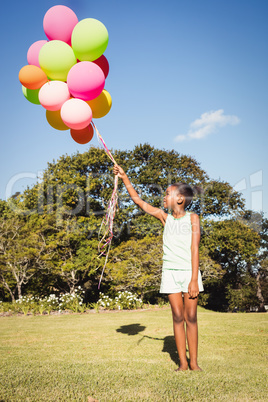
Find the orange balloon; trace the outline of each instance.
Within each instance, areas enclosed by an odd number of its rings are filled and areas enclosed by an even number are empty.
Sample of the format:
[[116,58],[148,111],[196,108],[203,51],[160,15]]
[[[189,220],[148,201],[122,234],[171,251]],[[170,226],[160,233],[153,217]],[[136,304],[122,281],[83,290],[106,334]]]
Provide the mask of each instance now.
[[54,128],[58,130],[64,131],[70,129],[64,123],[61,118],[60,111],[61,110],[54,111],[46,110],[46,117],[49,124]]
[[75,141],[80,144],[85,144],[89,142],[93,138],[94,132],[93,126],[91,124],[84,129],[78,130],[71,129],[70,132],[73,139]]
[[19,79],[22,85],[28,89],[34,90],[37,89],[41,88],[48,80],[48,79],[46,75],[42,69],[34,65],[27,65],[23,67],[22,67],[19,73]]

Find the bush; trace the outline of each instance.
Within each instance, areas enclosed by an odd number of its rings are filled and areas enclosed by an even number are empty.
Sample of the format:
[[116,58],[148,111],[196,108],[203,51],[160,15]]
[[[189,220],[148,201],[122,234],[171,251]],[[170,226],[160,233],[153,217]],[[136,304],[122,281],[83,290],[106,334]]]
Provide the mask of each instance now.
[[98,308],[112,310],[116,309],[120,310],[125,309],[136,309],[140,308],[144,305],[143,304],[142,300],[135,295],[128,291],[123,291],[125,292],[118,292],[114,299],[100,292],[100,297],[97,303],[95,303],[91,304],[92,307],[98,310],[100,309]]
[[75,312],[83,312],[86,310],[86,306],[83,302],[83,298],[84,292],[79,285],[79,287],[72,294],[68,293],[62,294],[58,296],[54,294],[50,294],[50,295],[43,298],[40,298],[36,296],[24,296],[12,303],[4,302],[0,302],[0,312],[3,313],[7,312],[18,313],[23,313],[25,316],[29,313],[36,314],[38,313],[42,315],[44,313],[50,314],[52,311],[56,311],[60,312],[68,310]]

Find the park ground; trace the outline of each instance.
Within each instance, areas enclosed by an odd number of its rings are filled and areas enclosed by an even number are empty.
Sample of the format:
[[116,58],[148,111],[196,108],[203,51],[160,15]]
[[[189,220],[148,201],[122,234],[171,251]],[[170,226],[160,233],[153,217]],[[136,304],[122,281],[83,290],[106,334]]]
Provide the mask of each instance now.
[[0,318],[1,369],[0,388],[0,401],[27,401],[31,402],[52,401],[161,401],[267,401],[267,330],[268,317],[267,313],[227,313],[213,312],[198,306],[198,320],[199,336],[198,363],[203,372],[175,372],[179,362],[174,340],[170,307],[166,306],[158,309],[153,308],[145,310],[73,314],[59,314],[39,316],[9,316]]

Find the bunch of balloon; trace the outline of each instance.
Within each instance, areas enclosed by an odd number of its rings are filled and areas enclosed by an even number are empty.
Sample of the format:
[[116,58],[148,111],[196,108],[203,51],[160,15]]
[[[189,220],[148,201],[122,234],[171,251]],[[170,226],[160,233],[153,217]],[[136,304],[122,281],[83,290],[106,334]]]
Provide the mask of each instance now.
[[57,130],[69,130],[72,137],[77,143],[86,144],[92,139],[94,132],[92,124],[92,118],[100,118],[104,116],[111,110],[112,100],[109,93],[105,88],[105,81],[109,72],[109,63],[103,54],[108,44],[108,31],[103,23],[93,18],[87,18],[79,21],[75,13],[68,7],[61,5],[57,5],[50,8],[46,13],[43,20],[43,28],[48,40],[39,40],[33,43],[28,50],[27,55],[28,65],[22,67],[19,73],[19,79],[22,85],[22,91],[27,100],[33,104],[42,105],[46,110],[46,117],[49,124]]

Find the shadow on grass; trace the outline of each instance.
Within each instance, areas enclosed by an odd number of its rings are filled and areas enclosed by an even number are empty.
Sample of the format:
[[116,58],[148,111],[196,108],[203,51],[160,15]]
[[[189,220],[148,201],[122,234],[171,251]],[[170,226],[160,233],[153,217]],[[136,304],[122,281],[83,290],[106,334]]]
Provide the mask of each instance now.
[[[158,341],[162,341],[163,343],[163,347],[162,352],[167,353],[169,353],[170,357],[171,360],[177,365],[179,365],[179,358],[176,345],[174,336],[167,336],[163,338],[159,338],[147,336],[148,335],[144,335],[138,340],[137,345],[138,345],[146,338]],[[124,325],[117,329],[115,330],[118,332],[131,336],[140,334],[140,332],[144,331],[146,327],[138,323],[134,323],[136,324]],[[189,360],[188,357],[187,360]]]
[[144,330],[146,327],[141,325],[137,323],[136,324],[124,325],[117,329],[115,330],[118,332],[122,332],[120,333],[126,334],[130,336],[131,335],[136,335]]

